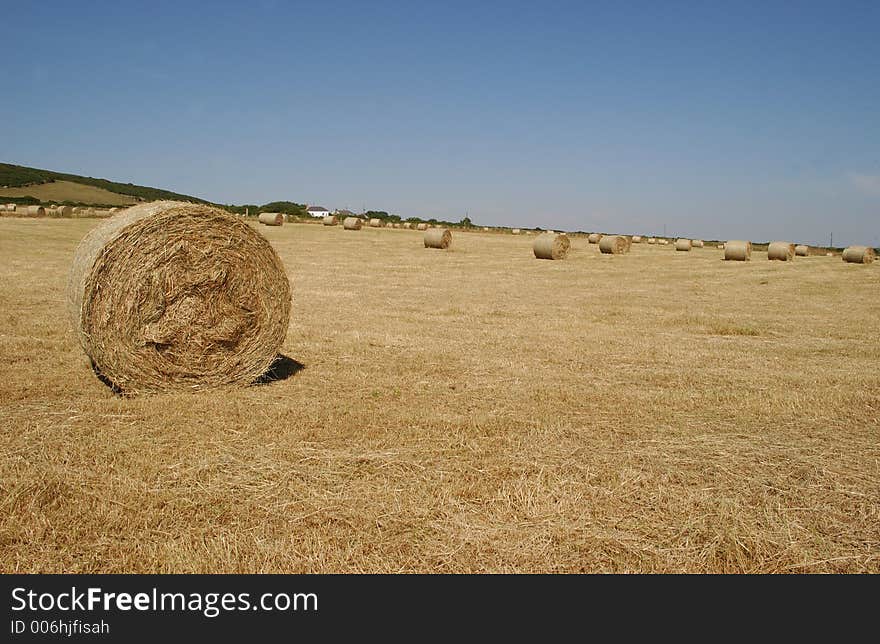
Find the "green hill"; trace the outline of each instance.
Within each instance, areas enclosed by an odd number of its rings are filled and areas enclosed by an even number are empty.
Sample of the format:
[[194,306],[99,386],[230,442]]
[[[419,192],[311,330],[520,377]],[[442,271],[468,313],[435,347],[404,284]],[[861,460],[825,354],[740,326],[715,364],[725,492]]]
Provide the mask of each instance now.
[[165,190],[126,183],[120,183],[107,180],[16,165],[12,164],[0,163],[0,187],[18,188],[49,183],[59,181],[64,181],[91,186],[121,195],[131,196],[143,201],[166,200],[188,201],[203,203],[211,203],[202,199]]

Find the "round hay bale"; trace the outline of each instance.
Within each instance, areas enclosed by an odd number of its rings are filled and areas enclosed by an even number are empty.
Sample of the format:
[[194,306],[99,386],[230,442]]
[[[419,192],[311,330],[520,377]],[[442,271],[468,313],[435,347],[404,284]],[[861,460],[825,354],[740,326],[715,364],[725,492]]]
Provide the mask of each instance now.
[[631,243],[642,243],[642,241],[643,241],[641,236],[636,235],[631,237]]
[[669,240],[665,239],[659,239],[657,243],[659,244],[657,245],[667,245],[669,244]]
[[623,254],[629,251],[630,246],[627,240],[624,236],[616,235],[604,235],[599,242],[599,249],[602,254]]
[[687,252],[691,250],[692,246],[692,240],[688,239],[678,238],[675,243],[675,250]]
[[409,222],[405,222],[402,224],[402,228],[405,229],[410,229],[412,226],[413,225]]
[[855,245],[846,248],[843,252],[842,257],[843,261],[849,263],[854,263],[869,264],[873,262],[875,258],[875,252],[874,248],[865,246]]
[[809,255],[809,247],[805,245],[796,245],[795,248],[795,255],[798,256],[804,256],[804,257]]
[[519,235],[521,232],[522,231],[518,228],[515,228],[511,230],[511,233],[515,235]]
[[46,216],[46,211],[44,207],[36,205],[32,205],[27,207],[26,215],[30,217],[42,217]]
[[749,261],[751,257],[752,246],[750,241],[738,240],[733,240],[725,243],[724,246],[724,260],[733,261]]
[[17,205],[13,203],[8,203],[10,204],[6,204],[6,210],[7,212],[11,212],[13,213],[17,211]]
[[692,247],[700,248],[704,248],[704,244],[703,240],[692,240],[691,243]]
[[647,239],[647,243],[653,245],[657,243],[657,239],[652,237],[651,237]]
[[272,212],[259,213],[258,219],[260,223],[269,226],[282,226],[284,222],[284,217],[282,213]]
[[717,248],[721,250],[724,250],[725,246],[725,244],[723,243],[719,243],[718,245],[717,243]]
[[795,254],[795,247],[794,243],[776,241],[769,244],[767,254],[768,252],[768,260],[783,261],[793,261]]
[[487,227],[483,227],[483,231],[486,232],[490,231],[489,230],[489,228]]
[[71,217],[73,213],[73,209],[69,206],[59,206],[56,208],[57,216],[62,217]]
[[416,227],[418,231],[423,231],[428,230],[429,227],[427,223],[419,223]]
[[125,393],[168,390],[192,390],[250,383],[266,372],[278,355],[288,327],[291,304],[290,285],[283,265],[267,240],[239,218],[211,205],[163,201],[135,205],[93,229],[78,246],[69,276],[67,294],[74,329],[83,348],[101,375]]
[[360,230],[362,226],[362,220],[357,217],[347,217],[343,223],[343,228],[346,230]]
[[383,227],[383,223],[381,219],[375,218],[373,218],[369,220],[369,226],[372,227]]
[[538,236],[533,244],[533,250],[535,257],[539,259],[560,260],[565,258],[570,248],[570,239],[563,233],[545,233]]
[[334,215],[329,215],[324,217],[322,222],[324,226],[336,226],[338,223],[338,218]]
[[588,243],[591,244],[597,244],[601,241],[602,235],[598,233],[593,233],[588,236]]
[[448,229],[442,228],[433,228],[426,231],[424,235],[424,244],[425,248],[447,249],[451,245],[452,239],[451,233]]
[[61,217],[61,215],[57,207],[52,207],[47,210],[48,217],[53,218],[57,218]]
[[833,252],[827,252],[826,255],[828,257],[833,257]]

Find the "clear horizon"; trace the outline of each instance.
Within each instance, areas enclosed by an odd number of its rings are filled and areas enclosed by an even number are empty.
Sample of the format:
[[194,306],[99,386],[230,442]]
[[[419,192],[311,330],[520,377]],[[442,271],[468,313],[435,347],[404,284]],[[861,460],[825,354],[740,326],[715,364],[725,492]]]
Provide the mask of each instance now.
[[406,3],[154,3],[96,2],[85,6],[47,2],[5,7],[4,69],[0,74],[0,155],[5,162],[163,188],[222,203],[265,203],[278,200],[458,221],[467,214],[475,224],[652,234],[717,239],[788,240],[812,244],[866,244],[880,247],[880,84],[876,79],[880,48],[880,5],[873,3],[630,3],[446,3],[441,6]]

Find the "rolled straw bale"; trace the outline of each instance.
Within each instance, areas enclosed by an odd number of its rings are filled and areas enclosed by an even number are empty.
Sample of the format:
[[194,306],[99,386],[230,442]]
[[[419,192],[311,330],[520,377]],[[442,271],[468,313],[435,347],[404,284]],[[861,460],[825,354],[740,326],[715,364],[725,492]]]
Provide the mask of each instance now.
[[402,228],[406,229],[410,229],[412,226],[413,225],[409,222],[405,222],[402,224]]
[[696,239],[698,240],[693,240],[691,241],[692,247],[700,248],[704,248],[704,244],[703,240]]
[[447,249],[451,245],[452,239],[451,233],[448,229],[442,228],[433,228],[426,231],[424,235],[424,244],[425,248]]
[[6,205],[4,204],[0,204],[0,212],[6,212]]
[[490,231],[489,230],[489,228],[487,227],[483,227],[483,231],[486,232]]
[[267,240],[236,216],[209,205],[162,201],[134,205],[93,229],[77,247],[69,277],[67,293],[72,323],[82,346],[99,373],[125,393],[167,390],[191,390],[250,383],[266,372],[277,357],[287,330],[291,305],[290,288],[284,267]]
[[570,239],[563,233],[545,233],[538,236],[533,244],[533,251],[536,258],[541,259],[560,260],[565,258],[570,248]]
[[357,217],[347,217],[343,223],[343,228],[346,230],[360,230],[362,226],[362,220]]
[[338,218],[334,215],[329,215],[324,217],[322,222],[324,226],[336,226],[338,223]]
[[725,246],[724,242],[717,245],[718,250],[719,249],[724,250]]
[[875,258],[875,250],[871,247],[855,245],[846,248],[843,252],[842,257],[843,261],[849,263],[856,263],[869,264],[873,262]]
[[686,252],[691,250],[692,246],[692,240],[688,239],[680,238],[675,241],[675,251],[684,251]]
[[724,260],[735,261],[749,261],[751,257],[752,246],[750,241],[738,240],[732,240],[724,243]]
[[284,217],[282,213],[274,212],[265,212],[259,214],[258,219],[260,223],[269,226],[282,226],[284,222]]
[[30,217],[41,217],[46,216],[46,211],[44,207],[35,205],[27,207],[26,215]]
[[48,216],[52,218],[57,218],[61,217],[61,215],[56,207],[50,207],[47,211]]
[[419,223],[416,227],[418,231],[424,231],[429,229],[427,228],[429,228],[427,223]]
[[828,257],[833,257],[833,252],[827,252],[826,255]]
[[521,232],[522,231],[518,228],[515,228],[511,230],[511,233],[515,235],[519,235]]
[[631,243],[642,243],[642,241],[643,241],[641,236],[636,235],[631,237]]
[[601,241],[602,235],[598,233],[593,233],[588,236],[588,243],[591,244],[597,244]]
[[647,243],[653,245],[657,243],[657,239],[652,237],[651,237],[647,239]]
[[602,254],[622,254],[629,251],[629,244],[624,236],[616,235],[604,235],[599,242],[599,249]]
[[14,203],[10,203],[6,205],[6,208],[7,212],[16,212],[18,206]]
[[768,247],[768,260],[785,261],[793,261],[795,254],[795,247],[794,243],[775,241],[777,242],[771,242]]
[[383,221],[377,218],[371,218],[369,221],[369,226],[372,227],[383,227]]
[[62,206],[60,205],[56,208],[57,216],[62,217],[72,217],[73,209],[69,206]]
[[795,248],[795,256],[809,256],[809,247],[805,245],[796,245]]
[[99,209],[95,211],[95,216],[99,218],[109,218],[111,215],[110,211],[106,209]]
[[669,244],[669,240],[665,239],[661,239],[657,241],[659,245],[667,245]]

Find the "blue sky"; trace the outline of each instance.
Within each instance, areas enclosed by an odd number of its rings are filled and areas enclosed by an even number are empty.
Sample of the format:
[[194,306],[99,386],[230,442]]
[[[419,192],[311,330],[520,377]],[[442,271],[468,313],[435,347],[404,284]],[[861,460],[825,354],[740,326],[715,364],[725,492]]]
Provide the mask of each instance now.
[[880,2],[707,2],[374,3],[0,2],[4,19],[0,84],[0,157],[2,161],[160,187],[226,203],[261,203],[283,199],[335,207],[383,209],[400,214],[458,220],[467,213],[477,223],[623,232],[715,238],[788,239],[810,243],[861,243],[880,245]]

